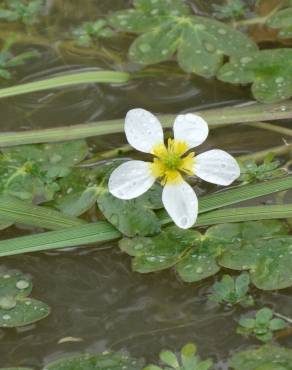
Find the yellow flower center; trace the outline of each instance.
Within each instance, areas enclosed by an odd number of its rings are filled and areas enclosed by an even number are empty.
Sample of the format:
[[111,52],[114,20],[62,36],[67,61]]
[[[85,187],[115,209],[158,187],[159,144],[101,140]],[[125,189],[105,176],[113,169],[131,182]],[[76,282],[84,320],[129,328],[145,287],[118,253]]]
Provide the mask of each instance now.
[[182,174],[194,175],[193,171],[195,160],[195,153],[193,152],[184,157],[183,158],[183,154],[188,150],[188,146],[186,142],[182,141],[178,141],[173,139],[168,139],[168,143],[167,147],[162,143],[154,146],[151,153],[156,157],[151,164],[151,170],[153,175],[157,178],[161,178],[162,185],[173,183],[178,183],[182,181]]

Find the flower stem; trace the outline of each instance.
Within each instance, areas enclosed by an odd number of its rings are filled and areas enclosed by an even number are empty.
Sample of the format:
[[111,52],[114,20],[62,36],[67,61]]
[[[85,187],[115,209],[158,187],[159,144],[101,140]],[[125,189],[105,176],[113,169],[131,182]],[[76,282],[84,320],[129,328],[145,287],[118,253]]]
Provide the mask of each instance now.
[[255,161],[255,162],[259,162],[265,158],[268,154],[272,153],[275,155],[284,155],[288,153],[292,152],[292,144],[285,144],[283,145],[271,148],[261,151],[237,157],[238,160],[242,161],[251,160],[251,159]]
[[275,312],[274,311],[274,316],[275,316],[284,320],[290,324],[292,324],[292,319],[279,313]]

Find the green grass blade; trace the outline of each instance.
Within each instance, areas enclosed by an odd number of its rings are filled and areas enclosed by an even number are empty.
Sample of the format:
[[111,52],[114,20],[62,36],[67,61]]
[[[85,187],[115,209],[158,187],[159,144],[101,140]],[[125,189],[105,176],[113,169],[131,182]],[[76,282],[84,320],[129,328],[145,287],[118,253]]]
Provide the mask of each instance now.
[[120,232],[116,230],[113,226],[106,222],[101,221],[98,222],[56,231],[52,231],[39,234],[30,235],[6,240],[0,241],[0,257],[25,253],[72,247],[94,243],[112,241],[121,237]]
[[66,87],[80,84],[99,83],[115,83],[119,84],[128,82],[130,78],[130,74],[125,72],[111,71],[93,71],[87,72],[72,73],[41,80],[22,84],[6,88],[0,89],[0,98],[15,96],[49,89],[58,88],[62,88]]
[[[62,127],[39,130],[33,130],[1,133],[0,140],[0,147],[15,146],[15,145],[39,143],[65,141],[104,135],[122,133],[124,132],[124,119],[118,119],[116,120],[109,120],[92,123]],[[285,104],[277,104],[265,105],[257,103],[242,107],[233,107],[213,109],[194,113],[200,114],[208,123],[212,129],[218,127],[230,124],[244,122],[252,122],[264,120],[287,119],[292,117],[292,101]],[[157,115],[163,126],[167,128],[172,127],[176,115]]]
[[201,215],[199,215],[196,225],[199,226],[204,226],[222,223],[239,222],[248,221],[252,221],[270,219],[281,219],[288,218],[292,217],[292,204],[285,205],[272,205],[248,207],[244,207],[228,209],[212,211]]
[[0,196],[0,219],[1,223],[15,223],[38,227],[41,227],[52,230],[57,230],[75,226],[79,226],[85,223],[85,222],[79,219],[65,215],[59,212],[49,208],[34,205],[9,196]]
[[[204,196],[199,199],[199,214],[203,213],[234,204],[264,196],[274,193],[286,190],[292,188],[292,176],[287,176],[282,178],[261,182],[256,184],[248,185],[241,186],[220,192],[214,193]],[[172,221],[171,220],[165,211],[161,210],[159,213],[159,217],[161,220],[162,224],[166,224]]]
[[241,186],[231,189],[220,192],[215,193],[202,197],[199,203],[199,213],[203,213],[226,206],[268,195],[277,192],[283,191],[292,188],[292,176],[287,176],[282,178],[271,180],[254,184]]

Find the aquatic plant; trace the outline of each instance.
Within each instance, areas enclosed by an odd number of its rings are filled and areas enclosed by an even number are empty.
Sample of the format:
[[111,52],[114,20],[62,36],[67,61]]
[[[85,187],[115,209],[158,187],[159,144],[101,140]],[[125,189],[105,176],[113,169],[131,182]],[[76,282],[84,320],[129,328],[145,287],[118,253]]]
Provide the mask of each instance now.
[[239,326],[237,329],[237,333],[242,334],[246,336],[251,335],[255,336],[258,339],[263,342],[270,342],[273,338],[273,332],[284,329],[287,326],[284,320],[279,318],[273,317],[274,315],[273,311],[268,308],[263,308],[255,313],[255,318],[248,318],[244,317],[239,320]]
[[152,163],[140,161],[129,161],[122,164],[113,171],[109,179],[109,191],[117,198],[127,200],[139,197],[152,187],[156,180],[160,179],[163,186],[162,199],[163,205],[174,222],[177,226],[185,229],[193,226],[197,218],[198,210],[198,199],[192,188],[183,179],[182,175],[195,176],[214,184],[228,186],[240,176],[240,169],[235,159],[225,151],[214,149],[195,156],[194,152],[186,153],[204,142],[208,135],[209,130],[207,124],[201,117],[192,114],[180,115],[175,119],[173,128],[174,134],[174,139],[168,139],[168,143],[165,147],[161,124],[154,115],[142,109],[133,109],[127,113],[125,121],[125,131],[128,142],[136,149],[145,153],[151,153],[155,157]]

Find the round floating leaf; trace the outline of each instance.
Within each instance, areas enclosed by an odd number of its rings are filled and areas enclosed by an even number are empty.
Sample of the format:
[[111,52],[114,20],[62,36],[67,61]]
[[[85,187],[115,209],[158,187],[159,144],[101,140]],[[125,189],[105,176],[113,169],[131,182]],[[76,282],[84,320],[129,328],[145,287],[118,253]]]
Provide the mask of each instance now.
[[106,353],[94,355],[92,354],[88,354],[72,357],[64,358],[52,363],[47,365],[43,370],[107,370],[120,370],[124,369],[131,370],[140,370],[142,365],[138,360],[132,359],[123,354],[119,353]]
[[144,236],[157,234],[160,230],[160,223],[158,218],[154,212],[149,207],[148,202],[140,201],[139,198],[132,200],[122,200],[115,197],[105,190],[98,197],[97,202],[100,210],[108,221],[112,224],[122,233],[127,236],[132,236],[139,235]]
[[38,321],[48,316],[50,312],[50,308],[44,303],[40,301],[33,299],[26,298],[18,300],[14,308],[8,309],[0,309],[0,327],[18,327],[27,325]]
[[110,20],[111,25],[119,30],[141,34],[133,43],[129,50],[130,60],[147,65],[161,62],[171,59],[176,53],[179,64],[183,70],[189,73],[194,73],[206,77],[214,76],[222,63],[224,55],[232,56],[243,55],[256,51],[258,47],[247,36],[231,27],[221,22],[205,17],[191,15],[190,10],[187,5],[183,2],[175,0],[158,0],[154,1],[144,0],[133,2],[136,9],[132,9],[120,12],[114,13]]
[[0,308],[1,308],[5,300],[21,298],[27,297],[31,293],[32,289],[32,285],[30,277],[18,271],[8,270],[0,270]]
[[230,366],[235,370],[292,370],[292,350],[280,347],[270,346],[263,346],[254,350],[250,350],[238,353],[233,356],[230,362]]
[[134,257],[132,264],[133,270],[143,273],[147,273],[162,270],[170,267],[176,264],[184,253],[196,243],[200,237],[200,233],[190,230],[183,230],[174,226],[167,228],[158,235],[151,238],[137,238],[129,239],[125,238],[120,241],[119,245],[122,251],[123,251]]
[[283,49],[263,50],[244,56],[235,56],[231,58],[230,62],[224,65],[219,71],[217,76],[220,80],[231,83],[242,84],[252,83],[252,91],[255,98],[259,101],[265,103],[269,103],[276,102],[290,98],[292,95],[292,66],[291,62],[292,56],[292,49]]

